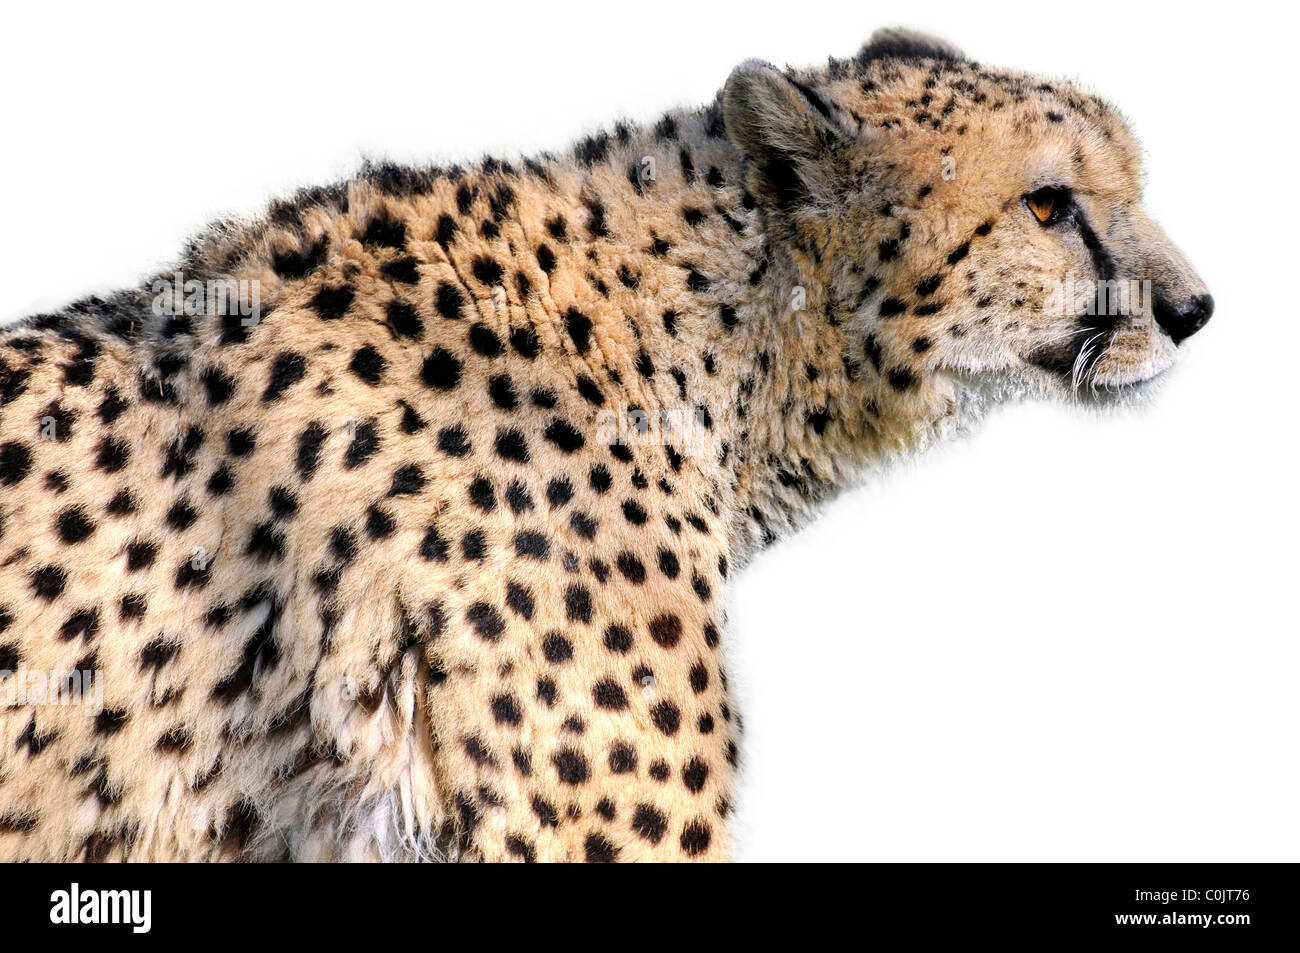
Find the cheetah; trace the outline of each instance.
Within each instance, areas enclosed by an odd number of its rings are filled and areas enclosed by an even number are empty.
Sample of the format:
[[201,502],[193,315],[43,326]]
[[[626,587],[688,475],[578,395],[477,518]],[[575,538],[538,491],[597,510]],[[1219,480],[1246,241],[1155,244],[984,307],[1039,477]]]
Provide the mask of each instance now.
[[[896,30],[876,32],[856,55],[810,70],[742,62],[710,105],[592,134],[564,154],[417,169],[370,162],[351,180],[272,203],[260,219],[216,224],[187,247],[174,273],[0,331],[0,719],[0,858],[7,860],[505,860],[538,861],[726,860],[741,721],[729,700],[723,652],[725,586],[735,571],[873,466],[970,429],[994,403],[1030,395],[1104,404],[1147,394],[1214,309],[1202,280],[1142,208],[1139,146],[1118,112],[1079,86],[981,66],[941,40]],[[191,289],[257,289],[254,309]]]

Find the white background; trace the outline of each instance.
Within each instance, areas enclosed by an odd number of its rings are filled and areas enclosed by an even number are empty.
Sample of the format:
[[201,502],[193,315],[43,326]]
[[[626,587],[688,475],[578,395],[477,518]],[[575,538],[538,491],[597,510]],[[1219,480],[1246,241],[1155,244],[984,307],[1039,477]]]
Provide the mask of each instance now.
[[1149,408],[1101,416],[1062,406],[1022,405],[999,411],[974,438],[936,451],[838,499],[812,528],[760,557],[731,591],[730,661],[747,727],[735,849],[738,859],[1300,860],[1300,764],[1297,747],[1295,363],[1297,359],[1294,23],[1280,6],[986,3],[666,3],[369,3],[279,6],[263,2],[190,7],[26,4],[10,8],[0,37],[1,322],[129,283],[171,260],[186,236],[219,214],[256,212],[269,196],[346,176],[362,154],[422,162],[555,149],[621,115],[638,119],[710,98],[736,62],[751,56],[802,64],[853,53],[873,28],[902,24],[942,33],[980,61],[1080,79],[1126,111],[1148,150],[1148,205],[1208,281],[1219,311]]

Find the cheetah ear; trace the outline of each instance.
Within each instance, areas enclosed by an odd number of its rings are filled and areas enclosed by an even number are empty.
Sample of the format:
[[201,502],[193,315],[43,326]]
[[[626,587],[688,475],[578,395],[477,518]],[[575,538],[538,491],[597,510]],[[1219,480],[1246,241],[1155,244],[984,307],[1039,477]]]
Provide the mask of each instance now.
[[876,30],[856,56],[857,62],[864,63],[877,59],[895,58],[900,59],[932,59],[959,62],[968,59],[960,50],[946,41],[928,34],[901,28]]
[[835,106],[811,88],[761,60],[746,60],[731,73],[722,93],[723,115],[728,136],[756,168],[763,197],[780,210],[789,211],[798,205],[830,198],[834,190],[834,156],[848,135]]

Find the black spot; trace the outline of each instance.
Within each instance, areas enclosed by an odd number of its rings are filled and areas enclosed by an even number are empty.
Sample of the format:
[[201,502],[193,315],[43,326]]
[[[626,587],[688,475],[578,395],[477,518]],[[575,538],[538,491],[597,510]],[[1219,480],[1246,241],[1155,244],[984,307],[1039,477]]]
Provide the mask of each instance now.
[[557,632],[552,632],[546,636],[543,642],[543,653],[547,661],[556,664],[568,662],[573,656],[573,646],[569,639]]
[[575,510],[570,516],[569,525],[581,537],[588,540],[593,540],[597,534],[598,528],[598,522],[582,511]]
[[129,405],[121,396],[116,387],[109,385],[106,389],[105,395],[99,406],[97,413],[102,423],[109,426],[116,421]]
[[347,449],[344,462],[346,469],[354,469],[365,464],[379,449],[381,441],[378,432],[378,425],[374,419],[363,422],[355,427],[353,439]]
[[438,311],[443,317],[454,320],[460,319],[465,297],[458,286],[448,283],[441,283],[435,295],[435,305]]
[[210,406],[218,406],[228,401],[234,391],[234,380],[219,368],[211,366],[204,369],[200,376],[205,389],[208,402]]
[[476,323],[470,327],[469,336],[469,341],[474,350],[485,357],[494,358],[502,352],[503,347],[500,339],[495,332],[482,323]]
[[173,504],[167,512],[166,517],[167,524],[178,530],[184,530],[191,526],[197,519],[197,513],[193,506],[187,500],[182,498]]
[[534,600],[530,591],[524,586],[511,580],[507,583],[506,598],[506,605],[527,621],[532,619],[535,607]]
[[638,585],[644,582],[646,577],[646,571],[643,563],[634,554],[627,552],[623,552],[616,558],[616,564],[621,573],[631,582]]
[[[79,637],[88,642],[94,639],[98,633],[100,620],[98,609],[85,609],[75,613],[66,620],[60,630],[60,638],[65,641],[70,641]],[[5,670],[8,666],[0,665],[0,670]]]
[[259,562],[264,562],[274,559],[283,559],[285,541],[283,533],[275,528],[271,523],[261,523],[254,527],[245,551],[246,555],[255,556]]
[[305,374],[306,362],[302,356],[294,352],[286,351],[278,355],[274,361],[267,385],[262,397],[262,402],[271,402],[282,396],[285,390],[302,379]]
[[902,367],[889,370],[888,379],[892,387],[899,391],[905,391],[911,388],[915,383],[915,378],[910,369]]
[[22,481],[29,474],[31,467],[31,454],[29,448],[22,444],[10,441],[0,445],[0,484],[12,486]]
[[674,552],[665,548],[659,551],[658,564],[661,572],[669,579],[674,579],[678,576],[680,569],[679,561]]
[[494,719],[498,724],[519,725],[522,721],[522,711],[516,698],[509,694],[498,694],[492,698],[490,705]]
[[611,863],[616,861],[619,853],[617,848],[613,845],[601,834],[593,832],[586,837],[584,844],[585,860],[590,863]]
[[693,821],[685,827],[680,838],[680,843],[683,850],[688,856],[696,856],[707,850],[711,840],[711,832],[709,826],[699,821]]
[[396,526],[394,519],[387,511],[377,505],[372,505],[367,509],[366,528],[367,535],[373,540],[378,540],[388,538],[395,532]]
[[699,293],[708,292],[711,287],[711,282],[692,267],[688,268],[687,283],[688,287],[693,291]]
[[466,620],[480,637],[489,642],[495,642],[499,640],[505,628],[505,624],[499,612],[489,604],[480,601],[473,604],[466,610]]
[[529,360],[535,359],[540,352],[541,348],[540,341],[534,329],[530,327],[520,327],[512,330],[510,334],[510,341],[512,346],[518,354]]
[[414,256],[405,256],[388,262],[381,266],[381,273],[395,281],[407,284],[417,284],[419,280],[418,263]]
[[414,307],[404,302],[394,300],[386,305],[386,317],[388,325],[396,335],[411,338],[418,338],[423,332],[423,323]]
[[519,531],[513,539],[515,550],[518,555],[540,560],[546,560],[549,556],[549,541],[544,534],[532,531]]
[[592,617],[592,601],[590,592],[584,586],[572,585],[566,589],[565,597],[566,615],[569,621],[589,623]]
[[427,424],[415,409],[403,402],[398,403],[403,409],[403,415],[400,426],[403,433],[408,434],[412,434],[417,433],[425,428]]
[[578,142],[574,149],[574,159],[587,168],[606,157],[609,145],[609,137],[608,133],[601,132],[588,137]]
[[653,618],[649,623],[649,631],[652,638],[657,644],[665,648],[671,648],[677,645],[681,638],[682,632],[682,624],[680,619],[676,614],[664,613]]
[[815,433],[819,435],[823,434],[832,417],[828,410],[824,408],[819,408],[808,411],[807,416],[808,423],[813,427]]
[[585,353],[591,346],[590,338],[592,329],[592,323],[591,318],[572,308],[565,314],[565,322],[566,328],[579,353]]
[[273,254],[272,267],[281,277],[288,279],[300,279],[316,268],[324,261],[327,249],[327,240],[322,236],[312,245],[290,251]]
[[465,456],[470,453],[471,447],[465,430],[460,424],[440,430],[438,436],[438,446],[441,451],[451,456]]
[[605,679],[593,685],[593,700],[598,707],[609,710],[618,711],[626,709],[628,705],[626,694],[620,686],[613,679]]
[[321,449],[329,433],[321,422],[312,422],[299,436],[296,464],[299,472],[304,482],[311,479],[319,463]]
[[447,561],[449,549],[447,541],[442,537],[436,527],[431,525],[427,529],[421,545],[421,556],[426,560],[443,562]]
[[418,493],[425,484],[426,480],[420,467],[414,463],[401,466],[394,472],[388,496],[411,495]]
[[436,241],[445,248],[454,238],[458,229],[457,223],[450,215],[444,214],[439,217],[436,225],[435,236]]
[[603,636],[604,645],[609,651],[619,654],[625,654],[631,649],[633,640],[630,631],[621,625],[611,624],[606,629]]
[[935,274],[927,277],[918,282],[915,289],[918,296],[924,297],[933,293],[940,286],[944,276]]
[[543,678],[538,680],[537,685],[537,698],[549,707],[553,707],[557,698],[558,692],[557,686],[553,680],[549,678]]
[[372,218],[361,238],[362,243],[400,249],[404,249],[406,241],[406,228],[404,223],[384,215]]
[[468,495],[471,503],[479,509],[489,513],[495,510],[496,506],[495,494],[491,482],[481,476],[472,481],[468,490]]
[[342,318],[352,306],[355,296],[354,289],[347,285],[336,288],[323,286],[312,300],[311,307],[316,310],[322,319],[329,320],[336,320]]
[[645,510],[640,504],[633,500],[626,500],[622,505],[622,510],[626,520],[633,525],[642,525],[647,522],[648,516]]
[[130,458],[130,448],[126,442],[116,440],[110,437],[105,437],[97,447],[95,465],[99,469],[107,473],[116,473],[123,469],[127,464]]
[[421,371],[421,378],[426,385],[436,389],[449,391],[455,388],[460,381],[461,363],[453,354],[442,348],[438,348],[424,360]]
[[664,813],[651,805],[641,804],[635,809],[631,824],[633,830],[642,838],[653,844],[659,843],[668,827],[668,820]]
[[106,510],[110,515],[121,516],[136,512],[136,502],[129,490],[120,490],[108,503]]
[[681,715],[680,711],[673,703],[663,700],[653,707],[650,713],[652,722],[659,731],[668,737],[673,735],[680,729]]
[[548,802],[539,796],[535,796],[532,800],[531,805],[534,812],[543,828],[550,827],[558,827],[559,817],[555,808]]
[[604,465],[598,464],[591,469],[589,476],[589,481],[592,489],[601,494],[606,493],[610,488],[612,484],[612,477],[608,470]]
[[711,588],[708,582],[702,576],[695,574],[692,579],[692,587],[698,598],[703,602],[707,602],[711,597]]
[[546,427],[545,438],[565,453],[573,453],[582,447],[585,441],[581,434],[570,424],[564,420],[556,418]]
[[500,374],[492,377],[489,381],[489,394],[495,405],[504,410],[514,410],[519,402],[511,379],[508,375]]
[[297,498],[289,488],[281,486],[273,487],[268,496],[268,501],[273,515],[278,519],[287,519],[292,517],[297,513],[299,506]]
[[35,596],[48,601],[58,598],[64,590],[67,580],[67,571],[58,566],[46,566],[32,572],[30,576],[30,581]]
[[552,507],[557,508],[565,506],[572,498],[574,494],[574,488],[567,478],[557,477],[549,482],[546,491],[548,501]]
[[122,709],[104,709],[95,717],[95,730],[96,734],[108,736],[114,735],[124,727],[129,717],[127,711]]
[[461,550],[465,559],[473,561],[485,559],[487,549],[485,537],[483,531],[476,529],[465,533],[461,541]]
[[683,783],[689,792],[697,793],[703,789],[709,773],[708,765],[699,758],[692,758],[682,770]]
[[589,378],[584,375],[577,375],[576,380],[576,385],[579,392],[583,397],[595,406],[599,406],[603,405],[605,400],[604,396],[595,383]]
[[502,266],[491,259],[484,257],[479,257],[472,262],[471,270],[475,278],[485,285],[493,286],[501,283],[503,272]]
[[571,748],[560,748],[552,758],[560,780],[568,785],[576,785],[587,782],[589,776],[589,767],[585,758],[581,753]]
[[127,545],[127,565],[128,571],[138,571],[152,565],[156,558],[158,547],[153,543],[137,541]]
[[516,514],[520,514],[533,508],[533,501],[526,487],[520,481],[512,481],[508,486],[505,492],[505,498],[512,511]]
[[331,533],[330,546],[331,553],[341,564],[346,565],[354,559],[357,553],[357,545],[355,537],[351,531],[344,527],[338,527]]
[[255,434],[251,429],[247,428],[229,430],[227,437],[227,446],[232,456],[241,457],[249,455],[255,447]]
[[689,679],[692,689],[696,694],[700,694],[707,688],[709,680],[708,671],[701,662],[697,662],[692,668],[689,674]]
[[599,201],[589,200],[586,203],[589,215],[586,224],[589,233],[593,239],[607,237],[609,233],[605,215],[605,208]]
[[635,750],[625,742],[616,742],[610,749],[608,760],[610,771],[615,774],[625,774],[635,771],[637,764],[637,758]]

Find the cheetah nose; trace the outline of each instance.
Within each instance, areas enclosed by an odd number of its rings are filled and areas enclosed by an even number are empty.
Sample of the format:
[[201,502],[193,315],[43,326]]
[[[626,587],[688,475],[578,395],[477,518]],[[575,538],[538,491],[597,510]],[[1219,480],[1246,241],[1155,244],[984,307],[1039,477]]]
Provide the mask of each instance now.
[[1175,305],[1170,305],[1157,301],[1155,309],[1156,321],[1170,337],[1176,345],[1199,330],[1208,322],[1214,311],[1214,301],[1211,295],[1202,293]]

